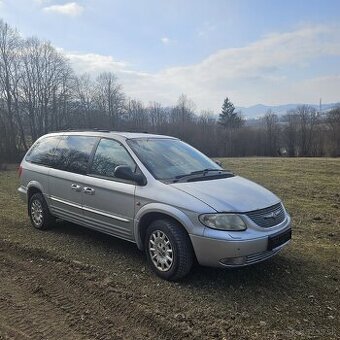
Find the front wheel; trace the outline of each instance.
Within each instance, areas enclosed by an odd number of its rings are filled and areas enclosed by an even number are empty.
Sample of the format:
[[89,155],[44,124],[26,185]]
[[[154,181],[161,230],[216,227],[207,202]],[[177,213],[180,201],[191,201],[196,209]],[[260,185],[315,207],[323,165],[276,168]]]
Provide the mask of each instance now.
[[194,257],[191,243],[188,235],[182,226],[175,221],[164,219],[153,221],[146,230],[145,241],[145,249],[148,262],[154,272],[161,278],[171,281],[175,281],[180,279],[187,275],[190,271],[192,266]]

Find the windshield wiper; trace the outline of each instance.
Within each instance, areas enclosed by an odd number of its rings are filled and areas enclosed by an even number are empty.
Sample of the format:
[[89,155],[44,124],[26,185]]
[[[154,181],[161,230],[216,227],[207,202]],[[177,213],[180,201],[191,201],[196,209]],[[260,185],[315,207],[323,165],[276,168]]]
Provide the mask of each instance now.
[[177,182],[178,180],[197,175],[201,175],[201,173],[204,177],[207,173],[212,172],[217,172],[222,173],[229,172],[229,171],[222,169],[214,169],[206,168],[208,169],[199,170],[191,172],[188,174],[179,175],[175,177],[173,182]]
[[204,176],[207,172],[212,171],[224,171],[221,169],[210,169],[206,168],[208,169],[199,170],[191,172],[188,174],[186,174],[175,176],[175,179],[179,179],[185,177],[197,174],[204,174]]

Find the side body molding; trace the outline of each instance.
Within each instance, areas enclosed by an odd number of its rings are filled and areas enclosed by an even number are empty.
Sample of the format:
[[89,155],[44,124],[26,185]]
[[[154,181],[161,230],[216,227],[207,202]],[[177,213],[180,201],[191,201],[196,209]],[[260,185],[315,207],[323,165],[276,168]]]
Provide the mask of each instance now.
[[[160,203],[149,203],[145,205],[136,213],[134,221],[134,236],[138,249],[143,250],[144,246],[140,234],[140,227],[141,229],[140,222],[142,217],[149,213],[161,213],[172,217],[182,224],[189,234],[190,234],[194,227],[194,225],[188,216],[180,210],[172,206],[166,204]],[[196,234],[197,232],[197,226],[196,228]],[[203,229],[202,232],[203,235]]]

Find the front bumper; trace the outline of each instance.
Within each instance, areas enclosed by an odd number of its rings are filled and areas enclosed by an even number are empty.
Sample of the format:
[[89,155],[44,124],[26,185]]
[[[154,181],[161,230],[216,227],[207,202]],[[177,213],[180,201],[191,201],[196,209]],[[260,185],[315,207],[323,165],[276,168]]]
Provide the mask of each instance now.
[[[277,254],[285,246],[291,241],[289,240],[270,250],[268,250],[268,245],[269,235],[253,239],[245,240],[226,240],[194,235],[190,235],[191,241],[199,264],[211,267],[241,267],[257,263],[265,260]],[[291,229],[289,225],[287,227],[281,230],[280,233],[289,232]]]

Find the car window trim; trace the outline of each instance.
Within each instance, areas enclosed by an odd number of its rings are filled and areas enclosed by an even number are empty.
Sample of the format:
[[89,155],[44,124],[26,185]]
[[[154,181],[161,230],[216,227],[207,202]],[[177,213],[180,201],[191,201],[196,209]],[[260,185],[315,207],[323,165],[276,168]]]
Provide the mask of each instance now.
[[[137,158],[150,173],[154,178],[155,179],[161,182],[165,183],[169,183],[174,179],[172,178],[162,179],[155,175],[153,171],[149,166],[148,164],[144,163],[137,153],[134,151],[130,144],[131,141],[135,140],[139,140],[148,139],[148,138],[136,138],[131,139],[131,138],[127,140],[127,143],[129,146],[134,152]],[[149,138],[150,139],[155,140],[153,139],[166,140],[164,139],[173,140],[177,140],[182,142],[182,140],[181,139],[173,138]]]
[[[99,144],[102,139],[111,140],[121,145],[126,151],[136,166],[135,172],[139,170],[146,179],[145,175],[140,168],[135,160],[132,156],[131,153],[125,146],[122,142],[114,138],[96,136],[78,135],[61,134],[54,136],[47,136],[37,141],[33,144],[33,148],[31,152],[40,144],[40,142],[48,138],[57,137],[58,141],[54,149],[55,150],[57,149],[60,143],[63,138],[67,139],[74,136],[77,137],[92,137],[97,139],[93,146],[89,157],[89,161],[87,167],[86,173],[82,174],[75,172],[59,168],[57,162],[53,166],[40,163],[33,162],[26,159],[29,154],[25,157],[26,161],[39,166],[42,166],[57,170],[84,176],[86,176],[106,180],[116,182],[128,184],[137,185],[137,183],[133,181],[124,180],[115,177],[103,176],[91,173],[91,169],[95,153],[96,153]],[[139,159],[137,155],[135,156]]]
[[[143,165],[150,173],[155,179],[159,181],[164,181],[160,179],[153,173],[154,172],[150,169],[149,165],[145,164],[141,159],[138,154],[134,151],[130,144],[130,141],[136,140],[147,139],[145,138],[135,138],[133,139],[129,139],[126,141],[130,148],[131,148],[138,159]],[[164,138],[160,138],[158,139],[162,139]],[[164,139],[166,139],[165,137]]]
[[87,174],[88,177],[100,179],[108,181],[122,183],[126,184],[137,185],[136,182],[122,179],[113,177],[97,175],[98,174],[92,174],[91,173]]
[[[64,134],[59,136],[64,137],[67,139],[70,137],[86,137],[95,138],[96,140],[92,148],[90,153],[86,171],[85,172],[84,174],[76,172],[63,169],[58,169],[60,168],[53,167],[54,169],[71,173],[84,176],[87,176],[89,171],[90,162],[92,159],[94,152],[94,151],[98,144],[100,139],[100,137],[96,136],[81,135],[75,134]],[[58,147],[61,140],[61,137],[58,145]]]
[[[155,179],[159,181],[167,184],[171,184],[174,178],[160,178],[157,176],[155,174],[151,168],[147,163],[143,162],[140,156],[134,151],[133,146],[129,145],[135,140],[143,140],[148,139],[157,140],[155,139],[162,140],[175,140],[186,144],[192,147],[191,145],[178,138],[129,138],[131,139],[127,139],[126,141],[128,145],[134,153],[138,159],[143,165],[150,173],[154,178]],[[204,155],[200,150],[196,149],[196,150]]]
[[51,168],[55,169],[55,166],[41,163],[26,159],[29,158],[31,153],[41,144],[41,142],[47,139],[55,138],[58,140],[55,147],[54,148],[54,153],[57,148],[61,140],[62,135],[55,135],[51,136],[45,136],[35,141],[31,147],[29,151],[26,155],[24,159],[25,159],[25,161],[35,165]]
[[101,138],[96,136],[97,140],[92,149],[91,152],[89,159],[87,168],[86,173],[86,175],[89,175],[90,173],[91,168],[95,153],[101,140]]
[[94,159],[94,156],[101,140],[105,139],[106,140],[111,140],[118,143],[119,144],[123,147],[136,166],[136,170],[139,169],[139,170],[143,175],[146,179],[146,177],[129,151],[122,142],[114,138],[104,137],[99,137],[99,140],[94,151],[91,159],[91,163],[89,165],[87,176],[101,179],[116,182],[137,185],[137,183],[133,181],[130,181],[121,179],[114,177],[104,176],[96,174],[91,173],[92,164]]

